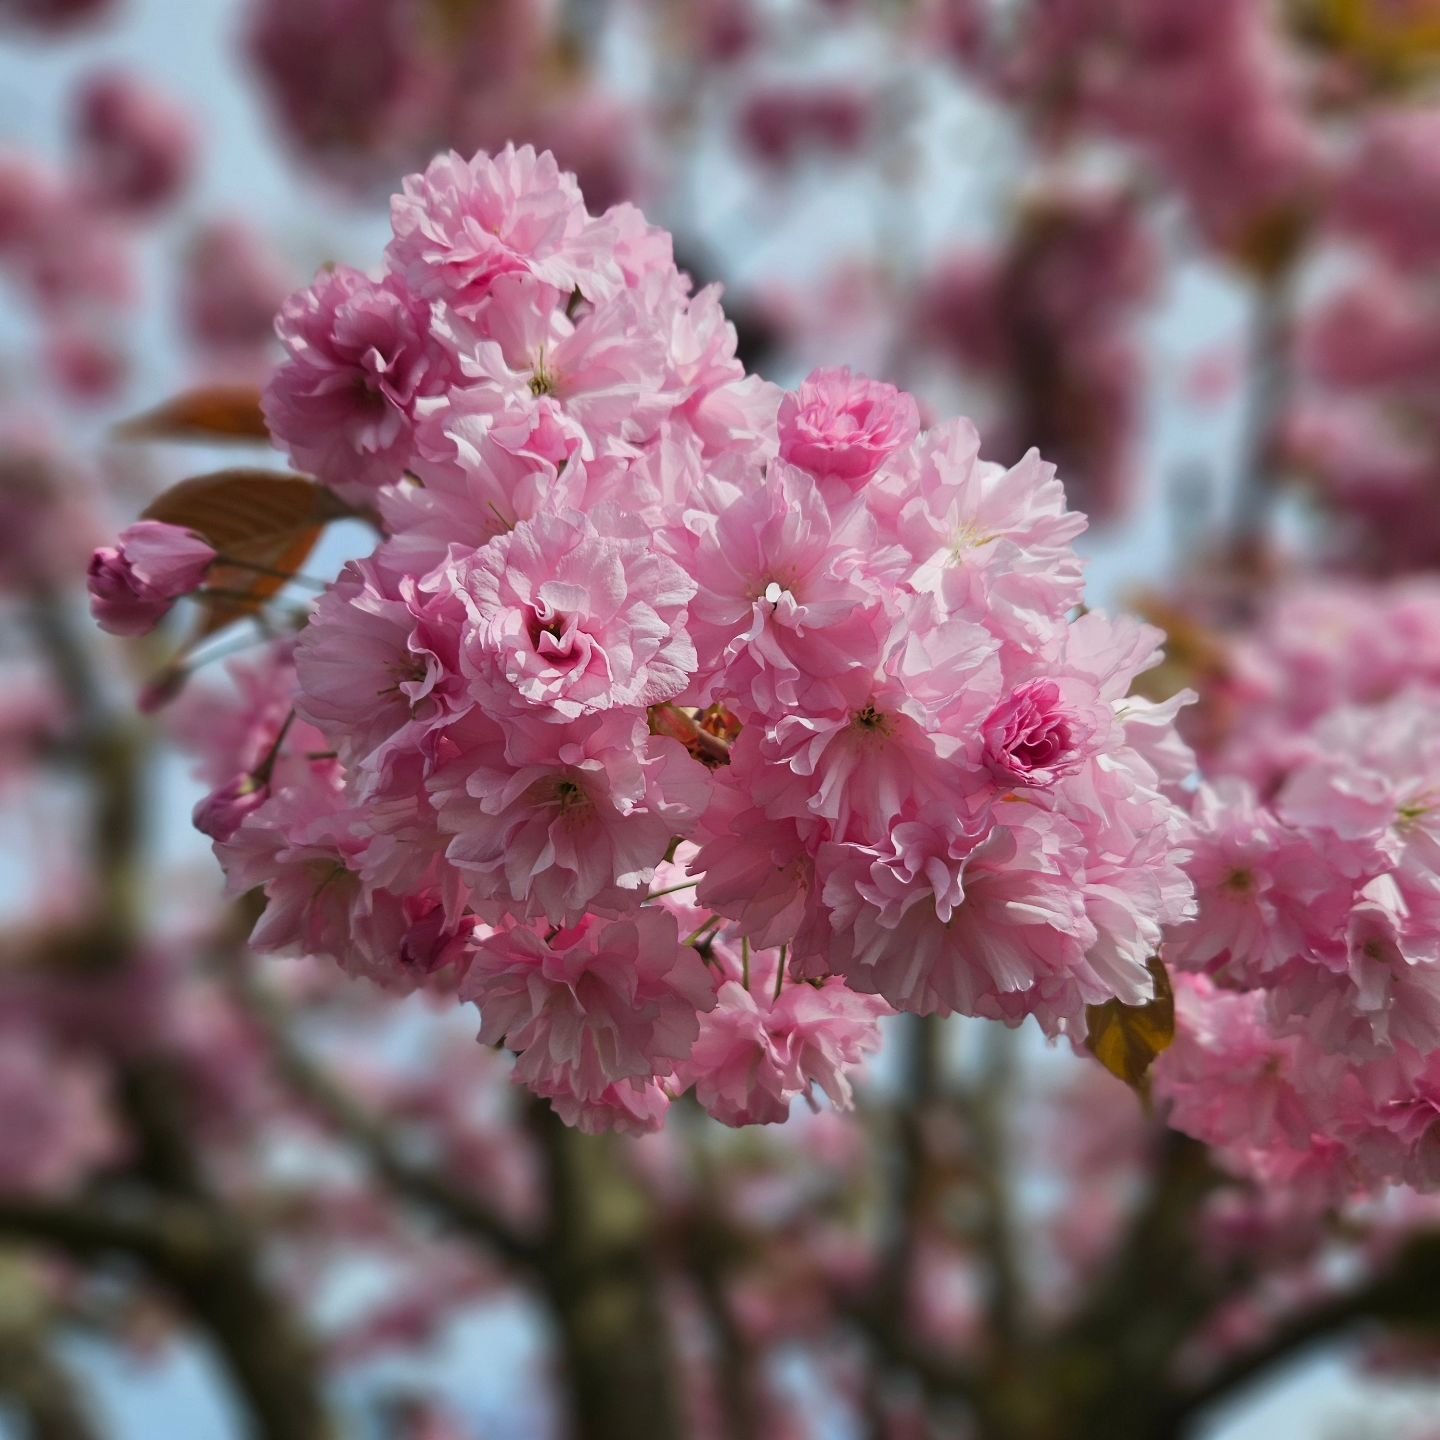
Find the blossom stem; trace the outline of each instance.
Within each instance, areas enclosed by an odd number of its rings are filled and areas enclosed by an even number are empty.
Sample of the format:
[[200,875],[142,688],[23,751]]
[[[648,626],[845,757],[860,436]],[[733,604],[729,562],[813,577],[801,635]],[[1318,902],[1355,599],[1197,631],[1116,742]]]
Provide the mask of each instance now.
[[253,779],[260,785],[268,784],[279,756],[284,741],[296,717],[296,712],[292,707],[281,725],[267,754],[253,773]]
[[707,940],[711,937],[707,932],[713,933],[720,925],[723,917],[717,916],[712,916],[700,925],[685,938],[682,945],[690,945]]
[[656,899],[673,894],[696,888],[699,883],[699,879],[664,888],[650,893],[645,897],[647,902]]
[[307,586],[322,593],[327,587],[326,582],[298,572],[289,572],[238,558],[222,553],[217,556],[215,564],[230,568],[240,569],[286,582]]

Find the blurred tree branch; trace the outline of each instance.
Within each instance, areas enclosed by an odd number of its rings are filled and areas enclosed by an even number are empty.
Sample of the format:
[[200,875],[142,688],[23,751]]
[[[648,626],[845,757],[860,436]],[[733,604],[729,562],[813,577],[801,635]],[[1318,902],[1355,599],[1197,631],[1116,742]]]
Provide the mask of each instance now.
[[[183,1081],[161,1056],[119,1061],[115,1074],[116,1105],[130,1128],[134,1158],[126,1182],[136,1182],[133,1196],[116,1184],[110,1203],[30,1202],[15,1196],[0,1201],[0,1227],[78,1257],[96,1258],[115,1253],[137,1261],[178,1298],[211,1339],[245,1403],[257,1434],[272,1440],[321,1440],[334,1433],[319,1376],[318,1357],[305,1327],[264,1277],[260,1236],[209,1182],[198,1159],[202,1149],[190,1132]],[[144,836],[141,822],[145,753],[132,727],[109,707],[92,650],[65,596],[42,577],[32,579],[30,615],[39,654],[50,664],[77,732],[72,750],[89,777],[92,799],[88,833],[95,885],[84,960],[97,976],[123,974],[135,961],[141,942],[139,913]]]
[[0,1319],[0,1393],[9,1396],[19,1425],[19,1440],[99,1440],[100,1434],[67,1367],[58,1359],[41,1328]]
[[443,1223],[479,1243],[509,1263],[531,1267],[539,1262],[539,1247],[533,1239],[518,1232],[474,1194],[439,1171],[407,1159],[395,1134],[383,1119],[368,1112],[323,1066],[306,1053],[288,1025],[283,1008],[248,971],[239,956],[225,966],[230,991],[261,1031],[284,1083],[363,1156],[375,1173],[399,1195],[432,1213]]
[[1202,1380],[1170,1397],[1153,1432],[1155,1440],[1180,1440],[1196,1432],[1208,1409],[1258,1378],[1295,1359],[1314,1346],[1372,1328],[1395,1327],[1440,1334],[1440,1235],[1421,1236],[1404,1246],[1374,1278],[1357,1288],[1347,1290],[1281,1321],[1262,1341],[1229,1357]]

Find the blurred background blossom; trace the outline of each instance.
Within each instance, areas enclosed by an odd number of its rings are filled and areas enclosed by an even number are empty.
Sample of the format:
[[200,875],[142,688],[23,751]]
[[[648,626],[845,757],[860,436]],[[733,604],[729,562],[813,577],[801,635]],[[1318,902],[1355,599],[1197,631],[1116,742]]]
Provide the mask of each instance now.
[[[1435,1434],[1440,1281],[1440,1068],[1398,1077],[1386,1054],[1339,1066],[1325,1036],[1355,1018],[1311,972],[1216,977],[1217,936],[1301,929],[1315,947],[1427,941],[1434,916],[1380,902],[1358,848],[1345,849],[1285,785],[1321,762],[1369,766],[1380,734],[1395,786],[1440,784],[1427,727],[1440,685],[1440,197],[1440,6],[1421,0],[295,0],[0,0],[0,581],[7,683],[0,708],[4,934],[0,961],[0,1430],[44,1437],[658,1437],[910,1440]],[[1182,723],[1207,780],[1194,812],[1202,927],[1171,937],[1178,1032],[1144,1100],[1088,1059],[979,1023],[896,1017],[846,1116],[823,1101],[785,1125],[733,1132],[687,1101],[661,1132],[630,1140],[573,1133],[509,1082],[511,1062],[443,992],[396,1000],[313,959],[258,960],[245,950],[251,901],[227,904],[189,810],[212,835],[246,811],[234,758],[285,717],[275,678],[234,633],[182,647],[178,623],[134,644],[106,642],[83,615],[85,564],[171,482],[238,463],[208,423],[178,448],[126,421],[180,392],[247,395],[279,361],[275,314],[322,267],[371,264],[387,234],[388,197],[435,154],[514,143],[552,149],[596,210],[630,200],[668,230],[695,286],[720,281],[745,368],[789,388],[816,368],[846,365],[915,393],[925,422],[970,414],[1004,465],[1038,445],[1087,516],[1090,599],[1139,607],[1172,637],[1152,698],[1200,692]],[[334,525],[308,565],[319,576],[367,546],[361,524]],[[1393,1012],[1419,1026],[1435,1020],[1426,992]],[[307,596],[280,591],[274,625]],[[240,464],[273,461],[260,434]]]

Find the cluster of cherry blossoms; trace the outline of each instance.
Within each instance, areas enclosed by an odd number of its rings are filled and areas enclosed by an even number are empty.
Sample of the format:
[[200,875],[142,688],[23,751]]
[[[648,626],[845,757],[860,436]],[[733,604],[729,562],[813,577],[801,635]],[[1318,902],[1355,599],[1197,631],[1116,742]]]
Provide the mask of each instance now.
[[[1084,585],[1072,542],[1084,525],[1036,453],[1009,470],[980,459],[975,429],[962,420],[923,431],[911,397],[843,370],[818,371],[792,394],[745,374],[714,290],[691,294],[666,236],[625,205],[594,218],[549,155],[510,148],[494,157],[441,156],[393,201],[393,238],[378,276],[336,266],[285,304],[278,326],[289,355],[265,392],[268,427],[298,465],[379,525],[383,539],[328,587],[302,630],[242,672],[231,723],[208,727],[216,790],[197,811],[236,892],[265,891],[256,946],[321,954],[392,989],[437,984],[479,1004],[483,1038],[517,1053],[516,1077],[579,1125],[653,1128],[683,1089],[728,1124],[783,1119],[792,1096],[820,1087],[839,1105],[886,1009],[1038,1021],[1049,1034],[1081,1035],[1087,1004],[1148,1001],[1161,933],[1189,913],[1178,790],[1191,765],[1166,706],[1128,695],[1134,676],[1158,659],[1158,631],[1077,609]],[[162,564],[150,530],[96,557],[96,611],[125,627],[204,575],[206,548],[173,526]]]
[[1428,580],[1378,589],[1357,583],[1305,588],[1281,597],[1235,650],[1228,679],[1214,700],[1223,720],[1194,807],[1191,862],[1199,914],[1167,938],[1165,960],[1178,970],[1179,1039],[1156,1067],[1160,1090],[1173,1101],[1172,1123],[1221,1150],[1242,1169],[1269,1180],[1308,1181],[1324,1196],[1395,1180],[1428,1190],[1440,1186],[1440,713],[1440,653],[1433,621],[1440,598]]

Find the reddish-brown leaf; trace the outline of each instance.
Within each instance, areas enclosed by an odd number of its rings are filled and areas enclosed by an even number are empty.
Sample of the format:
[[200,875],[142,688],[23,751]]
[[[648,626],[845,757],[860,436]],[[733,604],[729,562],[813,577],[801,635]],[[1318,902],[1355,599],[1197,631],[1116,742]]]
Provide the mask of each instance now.
[[205,617],[191,643],[203,639],[261,608],[303,564],[327,523],[349,512],[327,489],[304,477],[260,470],[234,469],[187,479],[165,492],[146,509],[143,516],[190,529],[204,538],[220,555],[206,579]]
[[186,392],[143,414],[119,425],[115,432],[117,438],[128,440],[180,441],[196,443],[257,443],[269,441],[269,433],[262,413],[259,389],[247,386],[216,386]]

